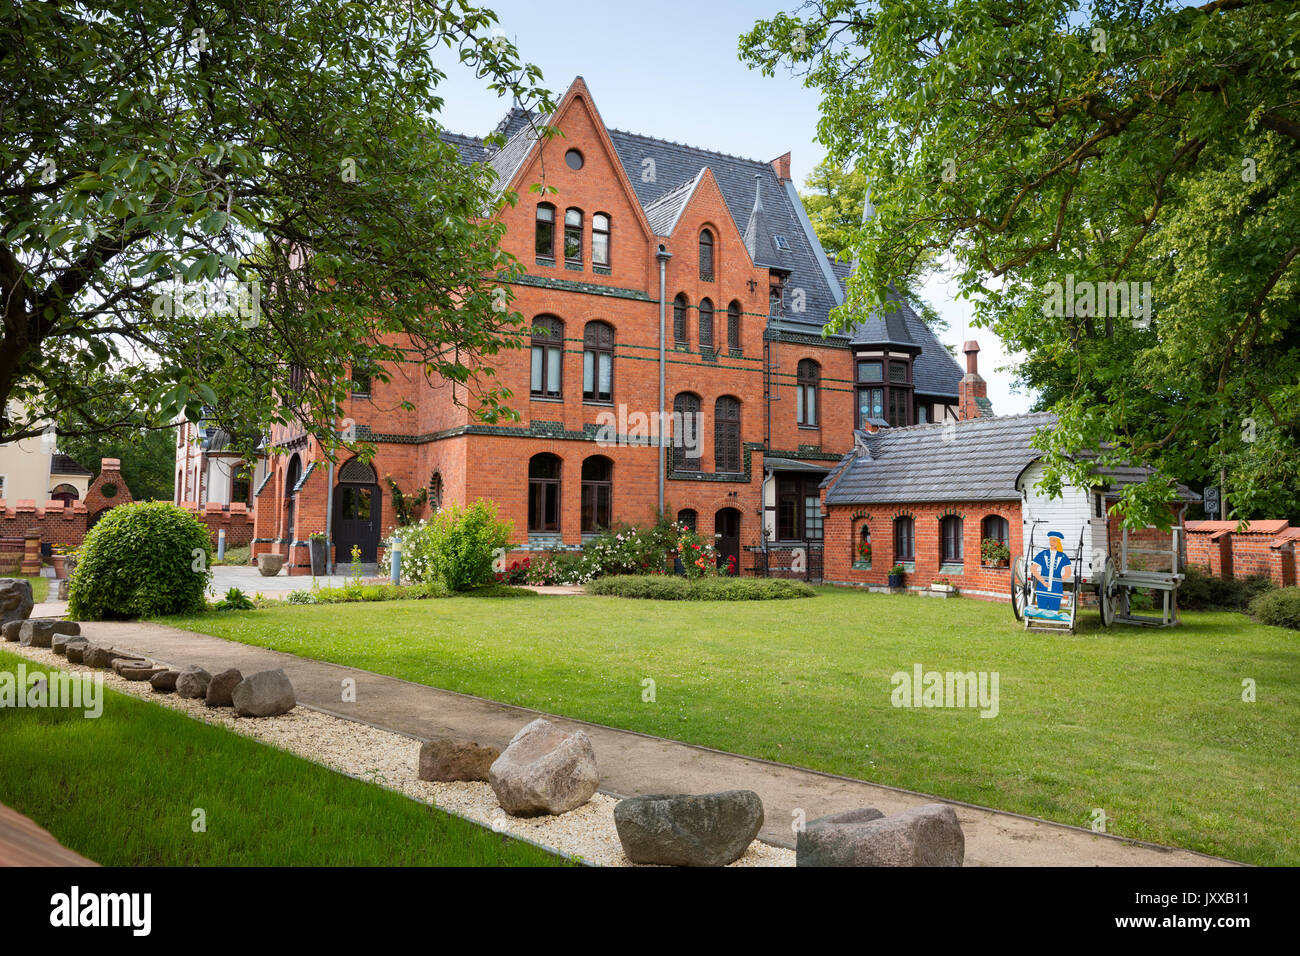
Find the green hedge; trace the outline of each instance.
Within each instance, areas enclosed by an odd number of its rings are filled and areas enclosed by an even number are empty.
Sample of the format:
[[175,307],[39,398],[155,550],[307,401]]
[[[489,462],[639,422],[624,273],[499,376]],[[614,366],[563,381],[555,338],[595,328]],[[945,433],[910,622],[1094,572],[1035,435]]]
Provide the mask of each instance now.
[[1246,611],[1255,599],[1273,587],[1269,579],[1262,576],[1245,576],[1226,579],[1210,575],[1197,565],[1188,565],[1186,575],[1178,589],[1178,607],[1187,610],[1229,610]]
[[814,597],[817,592],[806,583],[791,580],[718,577],[709,577],[691,580],[682,577],[665,575],[643,576],[624,576],[620,575],[596,579],[585,586],[588,593],[598,595],[657,600],[735,601],[784,599]]
[[205,594],[211,575],[212,552],[208,528],[193,515],[169,502],[137,502],[113,508],[86,534],[70,587],[68,615],[77,620],[117,619],[187,613],[206,610]]
[[1250,608],[1251,614],[1262,624],[1300,630],[1300,587],[1289,587],[1270,591],[1260,596],[1253,601]]

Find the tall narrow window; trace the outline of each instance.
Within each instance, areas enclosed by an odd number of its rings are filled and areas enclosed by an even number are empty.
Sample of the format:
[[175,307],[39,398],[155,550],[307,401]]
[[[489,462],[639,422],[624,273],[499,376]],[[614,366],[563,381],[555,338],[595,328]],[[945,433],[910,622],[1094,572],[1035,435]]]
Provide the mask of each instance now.
[[817,362],[806,358],[798,363],[796,381],[796,416],[797,424],[807,426],[818,425],[820,368]]
[[[1009,523],[1005,517],[998,515],[989,515],[984,518],[981,527],[981,554],[983,559],[983,542],[991,540],[1002,546],[1009,546]],[[984,559],[982,563],[997,565],[1001,563],[995,559],[993,560]]]
[[688,313],[689,307],[688,302],[684,294],[679,294],[675,299],[673,305],[673,325],[674,343],[682,345],[688,344]]
[[713,282],[715,269],[714,236],[710,230],[706,229],[701,231],[699,239],[699,262],[700,280]]
[[612,401],[612,371],[614,340],[614,329],[604,322],[594,321],[587,323],[584,332],[584,362],[583,395],[585,401]]
[[564,250],[566,263],[581,265],[583,256],[583,212],[576,208],[569,208],[565,213],[564,236]]
[[693,509],[683,509],[677,513],[677,522],[692,531],[697,530],[698,520],[698,513]]
[[531,350],[531,394],[536,397],[557,398],[562,396],[563,322],[551,316],[539,316],[534,320]]
[[740,401],[733,396],[721,396],[715,403],[715,472],[740,472],[741,466]]
[[582,464],[581,487],[581,531],[585,534],[591,534],[610,527],[612,523],[612,461],[606,457],[598,455],[586,458]]
[[546,203],[538,204],[536,215],[535,248],[535,254],[538,259],[554,260],[555,219],[556,211],[553,205]]
[[960,564],[964,560],[963,535],[963,521],[959,516],[949,515],[941,519],[940,526],[940,532],[942,551],[942,563],[949,564]]
[[728,348],[732,351],[741,351],[741,308],[739,303],[733,300],[729,305],[727,311],[727,328]]
[[914,522],[912,518],[907,516],[900,516],[894,520],[894,561],[899,562],[914,562]]
[[559,532],[560,525],[561,461],[557,456],[543,453],[533,456],[529,463],[529,497],[528,528],[530,532]]
[[603,213],[593,214],[592,225],[592,266],[607,268],[610,266],[610,217]]
[[673,439],[675,468],[679,470],[694,471],[700,470],[701,401],[699,397],[691,393],[680,393],[674,398],[673,411]]
[[701,301],[699,308],[699,344],[702,349],[712,349],[714,344],[713,322],[714,318],[714,308],[710,299],[706,298]]
[[371,375],[366,367],[354,365],[351,370],[351,390],[354,395],[363,395],[368,396],[371,392]]

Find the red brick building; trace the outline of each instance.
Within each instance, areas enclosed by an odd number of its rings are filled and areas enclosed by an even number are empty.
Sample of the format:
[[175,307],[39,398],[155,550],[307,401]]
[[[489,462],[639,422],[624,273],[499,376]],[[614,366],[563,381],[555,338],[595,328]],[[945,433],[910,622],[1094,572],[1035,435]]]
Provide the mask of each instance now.
[[[854,429],[873,422],[903,426],[989,412],[978,373],[963,371],[906,303],[864,319],[846,334],[822,334],[831,310],[843,302],[849,266],[829,259],[817,241],[791,180],[789,154],[765,163],[607,128],[580,77],[547,121],[564,135],[539,142],[527,115],[514,110],[497,125],[507,144],[492,151],[475,137],[450,135],[465,162],[482,163],[522,198],[501,213],[507,227],[502,245],[529,268],[514,289],[514,305],[532,325],[527,349],[500,352],[496,374],[514,393],[520,422],[487,426],[454,401],[464,386],[428,383],[417,369],[393,367],[391,382],[364,383],[346,413],[357,434],[377,447],[371,465],[354,460],[331,466],[313,440],[294,428],[276,430],[270,444],[284,448],[255,487],[254,554],[275,550],[287,555],[290,571],[306,571],[310,533],[329,533],[335,559],[345,563],[354,544],[368,561],[395,524],[388,477],[407,496],[427,487],[431,506],[492,498],[514,526],[514,545],[521,551],[580,547],[585,535],[616,522],[651,522],[662,498],[665,512],[718,536],[719,549],[745,572],[766,564],[768,554],[819,553],[822,525],[818,485],[853,443]],[[659,470],[659,421],[665,424],[664,469]],[[542,197],[527,188],[543,180],[557,191]]]

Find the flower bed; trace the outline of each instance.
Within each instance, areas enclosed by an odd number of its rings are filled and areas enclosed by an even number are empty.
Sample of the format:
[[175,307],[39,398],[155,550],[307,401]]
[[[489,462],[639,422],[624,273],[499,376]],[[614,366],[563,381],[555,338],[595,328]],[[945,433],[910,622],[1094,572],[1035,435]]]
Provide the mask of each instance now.
[[694,579],[666,575],[640,576],[623,575],[601,578],[589,583],[586,588],[589,594],[653,600],[724,601],[774,600],[811,597],[816,596],[816,591],[805,583],[791,580],[713,577]]

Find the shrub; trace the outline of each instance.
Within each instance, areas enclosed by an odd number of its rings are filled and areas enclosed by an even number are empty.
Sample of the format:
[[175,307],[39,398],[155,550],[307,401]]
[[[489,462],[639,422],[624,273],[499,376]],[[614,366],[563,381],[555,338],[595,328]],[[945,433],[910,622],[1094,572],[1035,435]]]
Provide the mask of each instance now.
[[1300,587],[1287,587],[1269,591],[1260,595],[1253,600],[1250,606],[1250,613],[1262,624],[1300,630]]
[[1178,607],[1188,610],[1229,610],[1246,611],[1256,598],[1273,588],[1271,581],[1265,576],[1250,576],[1225,579],[1208,574],[1205,570],[1195,565],[1188,565],[1184,579],[1180,584],[1178,592]]
[[[302,604],[313,603],[324,604],[424,599],[448,596],[447,590],[439,582],[424,582],[405,585],[379,584],[359,584],[349,583],[341,587],[317,588],[311,591],[292,592],[286,599],[289,603]],[[294,599],[298,595],[306,596]]]
[[252,610],[258,605],[237,587],[231,587],[227,592],[224,598],[214,604],[213,609],[217,611]]
[[205,593],[210,579],[211,546],[208,528],[193,515],[167,502],[138,502],[113,508],[87,533],[70,587],[68,614],[75,619],[93,620],[190,613],[206,609]]
[[794,580],[721,577],[690,579],[677,576],[655,575],[651,576],[614,576],[597,579],[586,586],[589,594],[653,600],[684,600],[717,601],[770,600],[815,597],[816,591],[806,583]]
[[[555,551],[544,554],[536,561],[531,562],[526,573],[526,583],[533,585],[558,585],[581,584],[590,579],[585,557],[582,553]],[[508,580],[504,583],[512,583]]]
[[417,583],[441,582],[449,591],[461,591],[493,583],[495,579],[494,564],[498,551],[507,547],[512,527],[511,523],[497,520],[497,505],[480,499],[466,508],[452,504],[431,517],[401,530],[403,576]]

